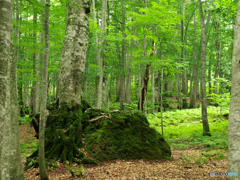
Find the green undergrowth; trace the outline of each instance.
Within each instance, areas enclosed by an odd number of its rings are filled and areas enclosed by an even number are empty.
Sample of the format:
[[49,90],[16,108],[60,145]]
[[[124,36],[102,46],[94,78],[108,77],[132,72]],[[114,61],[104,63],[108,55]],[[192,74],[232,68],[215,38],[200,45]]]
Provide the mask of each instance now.
[[[210,137],[206,136],[202,136],[203,132],[203,128],[201,116],[201,108],[194,109],[178,110],[163,112],[164,138],[169,142],[172,147],[177,147],[180,149],[194,148],[208,149],[208,150],[213,149],[228,149],[228,119],[229,107],[221,107],[221,115],[220,112],[219,107],[208,106],[208,119],[210,128],[211,136]],[[152,127],[156,129],[157,131],[161,133],[161,113],[156,113],[154,114],[148,114],[147,116],[148,120]]]
[[21,150],[21,154],[23,158],[25,158],[31,154],[38,149],[38,141],[36,141],[36,138],[32,138],[27,140],[23,143],[20,143]]

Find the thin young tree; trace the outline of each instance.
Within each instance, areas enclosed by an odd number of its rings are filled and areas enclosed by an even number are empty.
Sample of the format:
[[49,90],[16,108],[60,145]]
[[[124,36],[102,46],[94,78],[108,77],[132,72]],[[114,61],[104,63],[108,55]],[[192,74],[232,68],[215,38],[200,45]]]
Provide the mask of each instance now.
[[[198,0],[199,10],[200,19],[201,25],[201,40],[202,44],[201,53],[202,66],[201,77],[201,89],[202,107],[202,113],[203,131],[203,136],[211,136],[209,126],[207,114],[207,109],[206,90],[206,52],[207,42],[206,38],[207,22],[205,25],[204,20],[202,4],[201,0]],[[207,23],[209,20],[211,15],[209,11],[208,16],[208,18]]]
[[45,43],[43,59],[41,60],[42,62],[43,67],[41,71],[41,84],[42,82],[41,93],[42,97],[40,103],[40,111],[39,132],[39,152],[38,150],[39,156],[39,166],[40,176],[41,180],[49,180],[48,175],[46,170],[45,161],[45,127],[47,119],[48,113],[47,109],[46,108],[47,102],[47,98],[48,78],[48,66],[49,46],[49,14],[50,0],[44,1],[46,0],[41,0],[41,2],[42,6],[45,11],[43,11],[41,20],[42,26],[44,30],[44,37]]

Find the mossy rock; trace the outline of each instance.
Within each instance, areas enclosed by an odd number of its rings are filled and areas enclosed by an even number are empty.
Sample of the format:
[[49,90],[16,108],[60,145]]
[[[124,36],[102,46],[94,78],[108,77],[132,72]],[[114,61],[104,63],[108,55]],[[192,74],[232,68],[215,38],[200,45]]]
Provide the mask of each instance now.
[[[81,105],[72,106],[66,103],[62,103],[58,105],[53,104],[52,109],[48,109],[49,111],[49,115],[47,119],[46,127],[45,132],[45,157],[54,161],[59,160],[60,163],[66,164],[67,160],[71,164],[74,162],[80,164],[96,164],[98,163],[94,160],[87,158],[85,154],[78,149],[85,147],[82,141],[82,123],[81,121],[83,116],[83,112],[90,108],[90,106],[83,99]],[[32,122],[36,127],[36,133],[38,133],[39,123],[39,116],[33,116],[36,118]],[[36,158],[38,156],[37,149],[34,153],[27,158],[28,160]],[[35,162],[36,163],[28,163],[25,169],[27,169],[34,165],[34,167],[39,164]]]
[[[156,130],[149,127],[149,123],[144,114],[140,111],[130,111],[126,112],[117,110],[111,111],[95,109],[91,108],[86,101],[82,101],[81,105],[74,106],[70,106],[65,103],[52,105],[52,109],[49,109],[49,115],[47,121],[45,133],[45,157],[54,161],[58,160],[65,164],[68,160],[70,164],[74,162],[81,164],[97,164],[96,160],[103,161],[107,160],[120,159],[171,159],[171,153],[170,146]],[[94,159],[87,158],[84,153],[79,150],[79,149],[84,147],[92,155]],[[29,161],[37,157],[38,150],[28,157]],[[36,128],[38,130],[39,116],[35,116],[36,124]],[[84,144],[82,141],[82,133],[85,137]],[[33,165],[38,165],[38,163],[27,163]],[[26,169],[31,167],[29,165]]]
[[103,111],[102,112],[98,112],[98,116],[94,118],[88,120],[89,123],[87,123],[84,132],[85,136],[85,140],[86,150],[97,160],[101,161],[119,159],[164,159],[171,160],[171,150],[169,145],[163,138],[156,130],[149,127],[149,123],[146,118],[144,114],[139,111],[131,112],[123,112],[119,111],[108,114]]

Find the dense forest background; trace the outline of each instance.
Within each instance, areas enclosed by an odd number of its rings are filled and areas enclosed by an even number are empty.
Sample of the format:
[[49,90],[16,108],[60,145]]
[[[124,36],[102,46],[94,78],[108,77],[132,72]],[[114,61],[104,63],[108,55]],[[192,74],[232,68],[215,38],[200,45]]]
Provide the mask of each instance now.
[[[233,43],[233,29],[237,7],[237,1],[202,1],[202,14],[206,29],[205,34],[201,34],[201,24],[198,5],[197,1],[148,1],[108,1],[106,7],[102,7],[102,2],[96,1],[91,8],[89,27],[90,36],[86,59],[83,92],[82,96],[97,108],[107,108],[120,105],[123,109],[128,104],[145,112],[153,112],[160,104],[162,94],[165,106],[167,106],[166,96],[176,97],[178,108],[196,108],[196,101],[201,99],[201,92],[200,83],[206,84],[205,90],[209,98],[219,104],[222,99],[229,98],[231,71],[231,63]],[[18,49],[17,76],[18,97],[21,108],[21,117],[28,110],[39,111],[38,103],[34,104],[39,98],[35,94],[41,86],[40,73],[41,67],[41,54],[45,52],[40,48],[44,42],[41,38],[42,33],[40,21],[42,8],[38,2],[20,2],[14,4],[15,15],[13,20],[16,38],[15,45]],[[52,1],[50,6],[49,29],[49,35],[50,45],[48,63],[48,102],[56,99],[57,75],[65,32],[66,1]],[[201,36],[206,36],[206,53],[202,52]],[[19,40],[15,31],[19,31]],[[106,23],[101,19],[105,16]]]

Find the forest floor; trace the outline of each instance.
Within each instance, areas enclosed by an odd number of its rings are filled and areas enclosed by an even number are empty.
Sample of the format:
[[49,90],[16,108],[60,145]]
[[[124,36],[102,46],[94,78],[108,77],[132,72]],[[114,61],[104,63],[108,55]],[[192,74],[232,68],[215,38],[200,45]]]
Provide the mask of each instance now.
[[[198,164],[196,160],[199,159],[204,151],[200,149],[194,149],[194,147],[191,147],[185,150],[172,149],[172,160],[145,160],[141,159],[137,160],[117,160],[101,162],[97,165],[83,165],[84,169],[83,168],[82,172],[86,177],[73,177],[70,173],[65,166],[68,166],[77,168],[81,168],[81,166],[74,163],[70,165],[68,164],[64,165],[57,162],[58,168],[56,168],[51,171],[48,170],[49,180],[71,180],[75,179],[104,180],[102,179],[108,180],[143,179],[148,179],[150,180],[155,179],[159,180],[192,179],[197,179],[201,180],[206,179],[206,180],[211,179],[217,180],[218,179],[227,179],[227,176],[217,176],[211,177],[209,172],[227,172],[228,168],[227,151],[224,152],[225,160],[212,160],[212,157],[209,157],[208,161],[204,163],[199,162]],[[33,128],[28,125],[19,125],[20,135],[20,142],[24,144],[32,140],[32,142],[37,142],[34,136],[35,132]],[[32,168],[25,171],[25,180],[40,180],[40,176],[36,174],[39,173],[39,168]],[[23,163],[23,167],[25,167],[26,160],[26,156],[31,154],[31,151],[25,153],[25,156],[22,156]],[[85,149],[80,149],[89,157],[91,156],[83,150]]]

